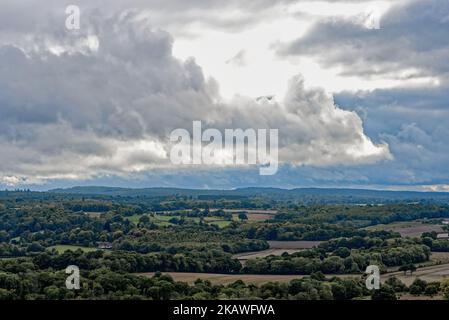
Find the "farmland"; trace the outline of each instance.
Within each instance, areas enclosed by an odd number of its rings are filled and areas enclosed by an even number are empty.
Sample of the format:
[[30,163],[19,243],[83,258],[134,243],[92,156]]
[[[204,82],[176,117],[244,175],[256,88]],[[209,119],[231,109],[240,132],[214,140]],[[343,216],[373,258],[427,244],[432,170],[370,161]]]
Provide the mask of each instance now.
[[398,222],[387,224],[381,224],[366,228],[368,230],[380,230],[391,231],[400,233],[402,237],[420,237],[423,233],[435,231],[435,232],[440,233],[444,231],[441,225],[434,224],[424,223],[417,221],[413,221],[411,222]]
[[271,249],[280,249],[293,250],[310,249],[318,246],[321,242],[322,241],[268,241],[269,244]]
[[429,282],[433,282],[437,281],[438,282],[449,278],[449,264],[443,264],[441,265],[435,265],[427,267],[420,268],[415,272],[412,275],[408,274],[406,275],[402,272],[393,272],[389,273],[382,279],[386,280],[391,277],[394,276],[400,280],[406,285],[410,286],[417,277],[425,281]]
[[225,212],[230,213],[232,214],[234,219],[238,219],[238,216],[240,212],[244,212],[247,216],[249,221],[265,221],[271,219],[276,215],[277,211],[278,210],[262,210],[240,209],[227,209],[229,210],[224,210]]
[[59,253],[64,253],[64,252],[69,250],[73,251],[80,250],[84,252],[90,252],[94,251],[99,250],[99,249],[88,247],[79,246],[71,245],[57,245],[49,247],[50,250],[54,249]]
[[297,249],[267,249],[267,250],[248,252],[234,255],[233,257],[243,263],[247,260],[252,259],[259,258],[263,258],[272,255],[279,256],[285,253],[291,254],[300,251]]
[[[16,273],[21,272],[32,285],[26,288],[0,288],[0,294],[19,299],[43,299],[48,298],[73,299],[119,299],[123,298],[150,299],[333,299],[340,300],[377,298],[376,294],[367,290],[363,273],[369,265],[377,265],[382,271],[383,286],[388,289],[388,298],[420,299],[431,295],[441,298],[449,293],[443,286],[449,274],[449,241],[437,236],[437,232],[448,228],[441,222],[449,217],[449,206],[433,204],[392,204],[369,206],[314,204],[309,206],[295,202],[267,199],[263,197],[203,200],[190,196],[172,195],[153,199],[125,197],[109,198],[25,192],[0,193],[0,273],[7,278],[4,283],[15,284]],[[63,283],[64,269],[69,265],[79,265],[88,284],[79,292],[68,292],[58,289],[58,283]],[[97,250],[99,244],[109,250]],[[23,273],[25,267],[32,271]],[[434,282],[443,283],[438,288]],[[406,274],[401,270],[413,270]],[[44,283],[38,279],[50,279]]]
[[[166,273],[169,275],[176,281],[184,282],[192,284],[198,279],[210,281],[215,284],[229,284],[234,282],[238,280],[241,280],[249,284],[256,284],[258,285],[274,281],[277,282],[287,283],[294,279],[299,279],[303,276],[279,275],[237,275],[223,274],[201,273],[178,273],[174,272],[172,273]],[[146,273],[141,275],[148,277],[153,277],[155,273]]]
[[[134,215],[127,217],[128,220],[136,224],[137,224],[142,216],[148,216],[152,222],[159,226],[170,226],[176,224],[170,221],[174,218],[180,220],[182,219],[194,222],[195,223],[199,223],[200,219],[196,217],[190,217],[182,215],[168,215],[156,214],[151,216],[149,215]],[[232,221],[228,220],[218,217],[206,217],[203,221],[209,224],[216,225],[220,228],[223,228],[229,225]]]
[[313,248],[317,246],[322,242],[319,241],[268,241],[269,246],[270,248],[266,250],[250,252],[243,253],[232,256],[237,259],[242,263],[245,263],[246,260],[258,258],[263,258],[272,255],[279,256],[285,253],[291,254],[302,250],[309,249]]
[[[225,274],[203,273],[190,273],[170,272],[166,274],[172,276],[174,280],[182,282],[193,283],[198,279],[210,281],[215,284],[229,284],[239,280],[258,285],[270,282],[280,282],[285,283],[295,279],[300,279],[308,276],[300,275],[270,275],[248,274]],[[428,282],[442,281],[448,279],[449,279],[449,263],[427,266],[419,269],[411,275],[396,271],[387,273],[382,275],[381,279],[383,283],[392,277],[396,277],[406,285],[410,286],[415,279],[419,278]],[[361,274],[327,275],[328,277],[349,278],[363,278],[363,274]],[[140,275],[151,277],[155,275],[155,273],[145,273]],[[445,261],[449,261],[449,255],[445,253]],[[403,299],[411,299],[412,297],[405,295]]]

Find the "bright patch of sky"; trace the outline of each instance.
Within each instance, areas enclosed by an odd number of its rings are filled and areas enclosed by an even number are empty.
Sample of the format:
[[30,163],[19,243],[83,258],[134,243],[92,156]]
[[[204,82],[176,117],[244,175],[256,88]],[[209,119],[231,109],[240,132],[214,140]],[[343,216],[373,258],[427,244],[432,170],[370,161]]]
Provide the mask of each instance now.
[[[404,85],[404,81],[390,78],[386,75],[381,75],[368,79],[358,77],[341,75],[343,70],[339,67],[329,68],[322,68],[314,58],[305,57],[288,59],[276,55],[276,44],[293,41],[305,34],[313,24],[321,19],[329,19],[333,17],[343,17],[356,22],[365,23],[369,16],[373,11],[378,13],[380,18],[392,6],[392,2],[384,1],[376,1],[357,3],[333,3],[321,1],[315,2],[304,2],[275,7],[272,12],[271,17],[239,32],[225,31],[212,28],[206,28],[200,23],[189,25],[181,33],[175,29],[170,31],[174,34],[176,40],[174,44],[174,55],[182,59],[194,57],[207,76],[212,77],[218,81],[221,95],[226,99],[230,99],[235,95],[242,95],[254,97],[269,95],[275,95],[278,100],[282,100],[286,92],[289,79],[298,74],[302,74],[306,80],[305,87],[321,87],[330,92],[337,92],[347,90],[371,90],[381,88],[390,88],[400,85]],[[430,77],[409,79],[407,85],[438,85],[438,79]],[[233,62],[234,58],[239,58],[238,64]]]

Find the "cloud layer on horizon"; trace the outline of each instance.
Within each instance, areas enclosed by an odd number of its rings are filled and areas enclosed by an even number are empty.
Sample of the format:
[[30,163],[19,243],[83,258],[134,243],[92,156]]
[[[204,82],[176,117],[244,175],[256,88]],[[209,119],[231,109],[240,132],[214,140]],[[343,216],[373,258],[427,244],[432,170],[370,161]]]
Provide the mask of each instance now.
[[0,180],[5,184],[13,185],[41,183],[47,180],[66,179],[78,180],[109,175],[121,176],[161,168],[177,169],[167,160],[169,132],[177,128],[190,129],[193,120],[203,120],[206,126],[223,130],[227,128],[279,128],[280,161],[296,165],[310,165],[321,166],[371,163],[391,158],[387,144],[374,144],[364,133],[361,119],[355,112],[343,110],[335,106],[332,98],[320,89],[304,89],[304,80],[300,76],[292,80],[289,92],[283,103],[260,101],[245,97],[237,97],[229,104],[221,102],[218,85],[213,79],[205,79],[200,66],[192,59],[180,61],[172,56],[173,39],[167,32],[153,27],[147,18],[134,11],[123,11],[110,17],[92,13],[89,26],[74,36],[44,29],[18,39],[18,44],[6,40],[0,48],[0,134]]

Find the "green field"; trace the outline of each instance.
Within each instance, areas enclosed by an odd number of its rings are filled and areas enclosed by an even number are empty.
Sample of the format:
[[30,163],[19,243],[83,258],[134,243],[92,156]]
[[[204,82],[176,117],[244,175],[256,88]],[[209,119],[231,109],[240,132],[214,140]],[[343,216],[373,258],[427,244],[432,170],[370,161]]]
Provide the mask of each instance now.
[[90,252],[95,251],[100,249],[89,247],[78,246],[72,245],[56,245],[54,246],[48,247],[48,249],[57,249],[55,250],[59,253],[62,253],[69,250],[74,251],[80,249],[84,252]]
[[208,222],[210,224],[216,225],[220,228],[222,228],[227,227],[231,222],[232,224],[232,221],[226,220],[216,220]]
[[434,231],[438,233],[444,232],[441,225],[437,224],[424,223],[420,221],[403,221],[401,222],[395,222],[387,224],[380,224],[372,226],[366,227],[365,230],[376,231],[380,231],[384,230],[396,232],[400,233],[402,237],[419,237],[425,232],[430,232]]
[[[169,222],[173,217],[179,219],[183,217],[183,216],[179,215],[172,216],[164,215],[156,215],[150,218],[156,225],[163,226],[169,226],[173,224]],[[229,225],[232,221],[225,220],[220,217],[206,217],[204,220],[206,223],[216,225],[220,228],[223,228]],[[126,218],[135,224],[138,224],[139,220],[142,215],[133,215]],[[192,221],[196,223],[200,223],[200,218],[196,217],[185,217],[184,215],[184,219]]]
[[92,218],[99,218],[105,213],[103,212],[85,212],[85,214]]

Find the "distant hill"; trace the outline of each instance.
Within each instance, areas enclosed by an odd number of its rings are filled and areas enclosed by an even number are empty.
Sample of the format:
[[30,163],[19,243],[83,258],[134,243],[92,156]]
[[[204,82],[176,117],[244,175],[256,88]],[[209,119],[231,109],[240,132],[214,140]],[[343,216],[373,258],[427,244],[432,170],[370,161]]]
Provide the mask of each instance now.
[[64,189],[58,189],[50,190],[49,193],[65,194],[88,195],[94,195],[116,197],[150,197],[185,196],[203,199],[236,198],[251,198],[258,197],[271,198],[281,200],[288,200],[288,199],[310,203],[344,203],[361,204],[393,202],[421,202],[426,201],[449,202],[449,193],[405,191],[370,190],[360,189],[316,188],[301,188],[291,189],[269,188],[259,188],[255,187],[230,190],[212,190],[192,189],[170,188],[143,188],[139,189],[112,187],[93,186],[89,187],[76,187]]

